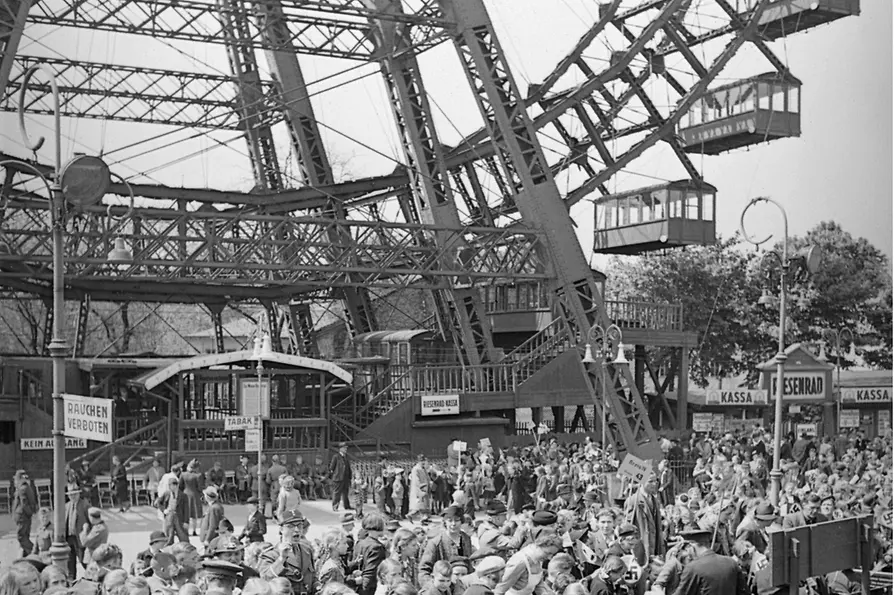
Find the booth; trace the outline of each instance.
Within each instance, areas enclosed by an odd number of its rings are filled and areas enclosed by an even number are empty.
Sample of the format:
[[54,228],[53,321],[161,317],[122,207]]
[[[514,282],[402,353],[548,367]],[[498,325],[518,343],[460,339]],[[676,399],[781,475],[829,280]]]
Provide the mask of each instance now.
[[865,370],[841,370],[840,381],[836,385],[836,394],[838,398],[838,428],[842,430],[855,429],[863,431],[866,437],[884,436],[891,427],[892,403],[892,394],[894,394],[894,378],[891,371]]
[[[787,358],[784,364],[783,392],[784,420],[789,420],[790,431],[806,430],[811,424],[818,435],[834,435],[836,431],[835,402],[833,390],[833,376],[834,366],[819,358],[803,344],[797,342],[785,350]],[[777,385],[776,363],[775,357],[758,366],[761,388],[767,391],[769,406],[765,408],[764,415],[766,427],[771,427],[771,417],[774,413]],[[810,416],[810,411],[817,412]]]

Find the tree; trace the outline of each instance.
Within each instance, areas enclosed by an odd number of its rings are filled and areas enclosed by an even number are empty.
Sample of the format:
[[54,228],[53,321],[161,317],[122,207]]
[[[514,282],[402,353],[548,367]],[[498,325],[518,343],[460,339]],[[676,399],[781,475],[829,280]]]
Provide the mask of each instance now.
[[[608,270],[610,295],[618,298],[660,302],[683,303],[684,330],[699,333],[698,345],[692,354],[690,375],[697,384],[704,386],[710,376],[727,376],[747,372],[756,380],[756,366],[772,357],[777,350],[779,311],[759,303],[762,292],[778,297],[779,262],[771,256],[745,249],[749,246],[735,236],[714,245],[614,259]],[[785,345],[800,342],[820,342],[827,331],[847,326],[854,330],[862,359],[869,365],[885,369],[891,368],[891,279],[886,256],[863,238],[855,239],[834,222],[822,222],[804,236],[790,239],[789,254],[793,255],[809,245],[817,245],[824,256],[815,275],[790,274]],[[669,352],[652,348],[650,356],[660,362],[669,358]],[[844,360],[841,365],[848,368],[857,362]]]

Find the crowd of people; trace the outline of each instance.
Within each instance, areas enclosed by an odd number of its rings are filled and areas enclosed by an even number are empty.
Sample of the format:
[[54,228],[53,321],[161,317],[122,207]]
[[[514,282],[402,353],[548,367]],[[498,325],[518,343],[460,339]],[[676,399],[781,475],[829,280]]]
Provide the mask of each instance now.
[[[546,595],[743,594],[768,595],[789,587],[773,587],[768,576],[773,531],[866,514],[874,518],[873,565],[870,571],[891,573],[892,446],[890,434],[869,440],[857,431],[817,440],[805,435],[787,437],[781,447],[782,488],[777,507],[768,500],[772,454],[770,433],[757,426],[750,431],[717,435],[696,434],[688,441],[662,440],[665,459],[641,482],[613,480],[618,463],[591,441],[565,444],[548,437],[531,446],[495,451],[485,439],[463,456],[449,449],[447,462],[435,466],[420,455],[410,467],[383,459],[370,478],[353,469],[344,447],[326,464],[307,465],[298,457],[293,465],[275,456],[267,469],[248,468],[236,481],[237,497],[246,503],[245,517],[237,533],[222,504],[226,484],[215,482],[220,473],[200,473],[196,461],[157,475],[153,498],[162,525],[148,537],[147,549],[128,561],[110,540],[99,509],[91,505],[81,485],[71,482],[66,511],[66,535],[72,552],[67,573],[48,563],[52,532],[49,511],[41,510],[37,543],[22,543],[24,557],[0,576],[0,595],[173,595],[230,595],[235,592],[253,595]],[[306,537],[310,522],[302,511],[304,499],[330,497],[340,519],[313,541]],[[803,593],[858,593],[860,581],[853,568],[806,580],[801,586]],[[677,468],[692,467],[691,486],[681,484]],[[268,522],[278,525],[279,539],[267,542]]]

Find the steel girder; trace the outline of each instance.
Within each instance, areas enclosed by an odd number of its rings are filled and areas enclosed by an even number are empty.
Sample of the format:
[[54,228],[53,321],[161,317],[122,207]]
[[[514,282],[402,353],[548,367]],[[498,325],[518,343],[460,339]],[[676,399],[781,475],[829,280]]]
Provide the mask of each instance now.
[[[237,98],[235,78],[221,75],[86,62],[57,58],[34,57],[20,54],[16,56],[0,110],[10,112],[17,111],[17,94],[23,74],[31,66],[39,63],[48,65],[57,75],[61,97],[60,106],[62,115],[70,117],[175,125],[226,130],[245,130],[245,121],[234,108]],[[259,80],[259,115],[265,123],[272,124],[282,119],[274,94],[273,81]],[[40,81],[31,84],[25,109],[27,113],[51,115],[53,110],[49,86]]]
[[[238,18],[243,9],[235,6],[221,8],[212,0],[119,0],[112,2],[105,0],[45,0],[36,4],[29,14],[28,22],[43,25],[86,28],[127,34],[146,35],[158,38],[216,44],[224,43],[227,31],[219,19],[221,9],[227,18]],[[370,38],[367,18],[380,16],[365,8],[359,0],[287,0],[283,5],[285,18],[289,26],[290,42],[298,53],[368,61],[376,48]],[[446,33],[445,24],[436,11],[426,2],[416,1],[417,12],[396,16],[380,15],[384,18],[413,24],[413,48],[419,52],[442,41]],[[269,50],[271,43],[265,39],[256,23],[252,23],[249,36],[239,41],[242,45]]]
[[[336,287],[435,287],[447,287],[450,282],[476,285],[499,279],[547,279],[535,255],[540,233],[525,230],[472,227],[445,228],[433,225],[330,219],[322,217],[289,217],[217,211],[209,208],[194,211],[136,208],[124,223],[125,207],[111,207],[116,223],[110,225],[106,209],[101,206],[70,212],[66,236],[66,282],[71,288],[89,292],[96,290],[108,295],[119,291],[134,300],[152,301],[163,295],[165,300],[203,301],[207,298],[245,297],[254,291],[254,298],[288,299],[292,295]],[[51,241],[45,201],[15,199],[7,202],[0,225],[0,285],[41,294],[51,279]],[[134,263],[124,266],[109,265],[105,257],[118,237],[128,242],[134,255]],[[442,239],[440,245],[418,245],[418,234],[435,235]],[[452,268],[443,267],[457,251],[462,255]],[[174,289],[192,295],[170,295]],[[338,244],[331,237],[345,238]]]

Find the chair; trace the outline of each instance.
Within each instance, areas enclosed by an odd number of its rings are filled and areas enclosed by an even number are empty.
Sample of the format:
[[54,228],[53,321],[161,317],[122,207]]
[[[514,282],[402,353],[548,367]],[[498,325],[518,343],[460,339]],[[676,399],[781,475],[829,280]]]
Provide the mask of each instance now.
[[40,479],[34,481],[34,486],[37,493],[38,505],[40,506],[44,506],[44,499],[46,499],[46,506],[52,506],[52,500],[53,496],[52,491],[52,484],[50,479]]
[[133,505],[139,506],[144,498],[145,500],[145,504],[150,505],[150,498],[146,484],[145,477],[134,474],[130,474],[128,477],[128,483],[130,487],[132,501]]
[[95,479],[95,483],[98,495],[100,508],[105,508],[105,503],[107,500],[110,507],[114,505],[114,498],[111,477],[107,475],[98,475]]
[[13,511],[11,509],[13,497],[13,491],[11,485],[7,484],[2,484],[4,485],[0,485],[0,507],[4,507],[9,514]]
[[237,486],[235,476],[235,471],[225,471],[225,480],[223,486],[223,494],[225,501],[229,503],[238,502]]

